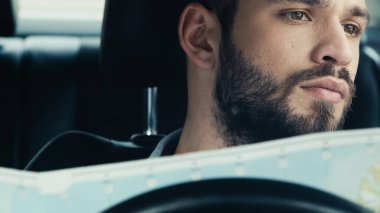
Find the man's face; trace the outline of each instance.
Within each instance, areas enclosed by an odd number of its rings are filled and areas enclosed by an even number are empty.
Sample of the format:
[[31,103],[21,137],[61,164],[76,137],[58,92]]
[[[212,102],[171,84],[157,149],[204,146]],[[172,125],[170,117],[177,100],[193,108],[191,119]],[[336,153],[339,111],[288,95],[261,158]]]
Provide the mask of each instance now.
[[231,35],[224,35],[221,43],[219,67],[215,89],[216,111],[216,120],[222,133],[227,137],[229,142],[233,144],[249,143],[276,138],[312,132],[334,130],[342,124],[344,115],[350,105],[354,89],[353,81],[356,75],[359,57],[359,49],[360,37],[368,22],[365,0],[240,0]]

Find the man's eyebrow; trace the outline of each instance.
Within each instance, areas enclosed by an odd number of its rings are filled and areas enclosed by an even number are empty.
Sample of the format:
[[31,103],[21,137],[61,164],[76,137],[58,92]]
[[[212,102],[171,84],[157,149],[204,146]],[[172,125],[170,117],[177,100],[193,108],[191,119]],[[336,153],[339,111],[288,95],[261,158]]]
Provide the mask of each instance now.
[[349,9],[347,13],[351,16],[354,17],[358,17],[362,18],[366,20],[367,24],[368,25],[370,21],[370,15],[368,10],[366,9],[361,8],[357,6],[352,7],[354,8]]
[[[329,5],[330,1],[331,0],[269,0],[269,4],[280,4],[293,3],[304,4],[309,6],[318,7],[326,7]],[[367,23],[367,26],[370,21],[370,15],[367,9],[364,9],[357,6],[355,6],[350,9],[349,9],[347,13],[351,16],[354,17],[359,17],[365,19]]]
[[326,7],[328,6],[330,1],[328,0],[269,0],[269,3],[272,4],[277,4],[292,3],[296,3],[303,4],[315,7]]

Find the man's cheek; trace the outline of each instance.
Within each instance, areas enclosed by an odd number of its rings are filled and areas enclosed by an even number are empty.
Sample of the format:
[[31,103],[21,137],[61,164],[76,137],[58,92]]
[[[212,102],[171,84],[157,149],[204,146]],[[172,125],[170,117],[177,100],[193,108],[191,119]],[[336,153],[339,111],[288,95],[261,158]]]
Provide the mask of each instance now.
[[350,75],[351,79],[354,81],[355,81],[358,70],[358,62],[354,62],[354,64],[348,68]]

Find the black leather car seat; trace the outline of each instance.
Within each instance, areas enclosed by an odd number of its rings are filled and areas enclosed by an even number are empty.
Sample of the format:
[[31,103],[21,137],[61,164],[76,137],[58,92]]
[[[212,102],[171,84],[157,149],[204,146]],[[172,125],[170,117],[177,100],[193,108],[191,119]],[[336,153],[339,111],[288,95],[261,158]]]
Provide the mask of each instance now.
[[151,153],[151,147],[142,147],[130,142],[121,141],[117,141],[86,132],[78,131],[68,131],[53,138],[37,153],[24,169],[32,171],[44,171],[62,169],[83,166],[88,166],[93,165],[126,161],[137,159],[146,158]]
[[[169,131],[182,127],[183,122],[186,111],[186,88],[184,56],[179,46],[177,35],[177,23],[181,8],[181,4],[170,2],[149,1],[113,0],[106,3],[101,45],[101,70],[102,84],[106,87],[121,88],[125,85],[141,90],[141,95],[144,88],[154,86],[160,86],[159,104],[162,103],[159,108],[159,113],[166,114],[164,123],[175,123],[175,128],[171,127]],[[145,154],[159,141],[155,140],[152,144],[145,143],[141,148],[138,144],[129,152],[134,153],[110,159],[103,156],[109,156],[109,151],[113,149],[131,149],[131,146],[114,146],[108,138],[82,132],[68,132],[51,140],[29,163],[25,169],[30,170],[42,171],[95,164],[115,162],[122,160],[129,160],[149,156]],[[68,155],[64,153],[72,153],[72,149],[78,149],[77,154]],[[159,23],[165,23],[166,28],[157,28]],[[159,8],[172,11],[167,13],[162,13]],[[130,151],[126,150],[113,153],[125,154]],[[69,163],[65,163],[65,157],[70,158]],[[85,159],[93,159],[99,157],[98,161]],[[180,102],[173,103],[174,98]],[[133,124],[136,121],[125,121]],[[136,150],[144,150],[136,154]],[[90,143],[92,148],[87,148]],[[125,144],[131,144],[127,140]],[[105,146],[114,148],[104,148]]]
[[356,97],[354,97],[353,102],[351,106],[351,110],[347,113],[344,129],[354,129],[365,128],[380,127],[380,82],[380,58],[377,52],[371,47],[367,46],[365,42],[362,43],[360,54],[361,52],[360,58],[357,76],[356,75],[355,84],[357,89],[356,93]]
[[[167,133],[176,129],[183,125],[186,111],[186,96],[187,98],[185,73],[186,67],[185,58],[178,41],[177,28],[179,16],[185,1],[177,1],[173,2],[149,0],[139,1],[133,1],[129,0],[123,1],[106,1],[106,9],[103,23],[101,60],[102,78],[111,84],[121,84],[132,85],[142,90],[146,88],[150,90],[158,87],[158,101],[157,99],[159,121],[158,130]],[[154,142],[158,140],[150,140],[149,133],[141,139]],[[173,100],[177,100],[175,104],[172,104]],[[154,110],[149,114],[154,114]],[[130,138],[135,141],[135,137]]]
[[20,102],[19,97],[20,75],[18,67],[22,59],[22,55],[23,43],[21,39],[15,38],[0,38],[0,114],[0,133],[1,137],[0,144],[0,163],[4,166],[12,167],[17,159],[14,155],[15,152],[18,147],[17,131],[18,127],[19,111]]

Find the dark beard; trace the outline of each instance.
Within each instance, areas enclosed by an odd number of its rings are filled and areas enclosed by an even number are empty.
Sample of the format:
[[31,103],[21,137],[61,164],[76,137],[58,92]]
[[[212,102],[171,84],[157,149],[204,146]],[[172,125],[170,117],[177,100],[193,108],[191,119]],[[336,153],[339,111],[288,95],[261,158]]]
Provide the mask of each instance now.
[[[283,82],[279,83],[266,71],[262,69],[257,65],[252,65],[246,61],[241,51],[238,52],[233,43],[228,41],[221,42],[220,66],[218,71],[214,93],[215,104],[214,111],[216,127],[228,146],[247,144],[274,139],[294,136],[302,134],[340,129],[344,122],[344,116],[347,112],[352,100],[353,95],[355,90],[355,86],[346,69],[335,71],[333,65],[329,64],[320,65],[311,69],[299,71],[290,76]],[[289,107],[288,98],[292,92],[301,82],[324,76],[334,76],[345,80],[348,84],[350,89],[343,114],[341,118],[335,118],[334,113],[335,108],[333,104],[321,101],[315,101],[312,106],[313,113],[307,116],[300,115],[293,109]]]

